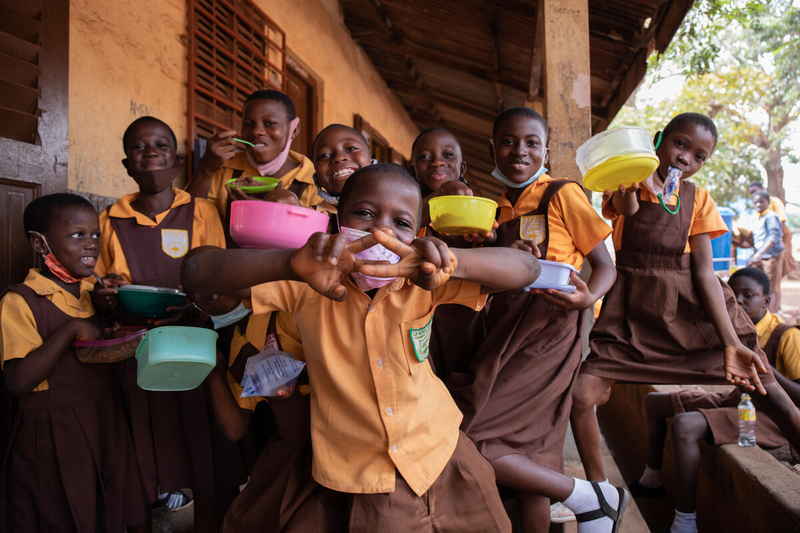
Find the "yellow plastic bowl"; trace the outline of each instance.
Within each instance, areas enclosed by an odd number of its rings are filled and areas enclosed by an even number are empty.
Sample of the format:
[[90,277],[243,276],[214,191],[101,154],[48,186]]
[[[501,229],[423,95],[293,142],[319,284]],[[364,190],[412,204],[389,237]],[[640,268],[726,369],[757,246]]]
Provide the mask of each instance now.
[[496,215],[498,204],[492,200],[485,198],[473,196],[452,195],[432,198],[429,202],[431,225],[436,232],[452,235],[462,235],[474,233],[485,233],[491,231]]
[[583,177],[584,188],[598,192],[602,192],[607,189],[616,191],[621,184],[629,187],[648,178],[656,169],[660,160],[653,154],[639,153],[614,157],[588,170]]

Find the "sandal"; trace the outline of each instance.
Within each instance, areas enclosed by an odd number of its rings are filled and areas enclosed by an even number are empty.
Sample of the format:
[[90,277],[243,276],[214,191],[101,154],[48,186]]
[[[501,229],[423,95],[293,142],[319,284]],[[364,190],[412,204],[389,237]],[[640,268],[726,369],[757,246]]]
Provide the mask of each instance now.
[[628,484],[628,489],[631,495],[635,498],[641,498],[664,499],[667,495],[666,491],[663,485],[653,488],[646,487],[641,484],[638,479]]
[[603,494],[598,482],[592,481],[590,482],[597,496],[600,508],[583,513],[577,514],[576,517],[578,523],[591,521],[608,516],[614,522],[611,533],[618,533],[623,517],[628,505],[630,496],[627,490],[621,487],[615,487],[619,495],[619,503],[617,509],[613,509],[608,503]]

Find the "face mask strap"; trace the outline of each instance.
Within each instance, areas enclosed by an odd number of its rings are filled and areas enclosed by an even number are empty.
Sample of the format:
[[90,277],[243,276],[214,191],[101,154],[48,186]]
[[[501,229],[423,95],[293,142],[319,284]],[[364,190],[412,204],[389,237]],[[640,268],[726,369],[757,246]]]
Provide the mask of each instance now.
[[662,141],[663,137],[663,133],[662,131],[658,131],[656,135],[656,140],[654,148],[654,151],[657,151]]

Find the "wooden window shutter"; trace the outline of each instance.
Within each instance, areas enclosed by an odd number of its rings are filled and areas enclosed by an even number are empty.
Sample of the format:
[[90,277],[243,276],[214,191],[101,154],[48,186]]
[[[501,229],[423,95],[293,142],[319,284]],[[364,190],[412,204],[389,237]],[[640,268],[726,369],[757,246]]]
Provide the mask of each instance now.
[[22,142],[34,144],[38,143],[38,125],[40,89],[39,85],[42,17],[42,0],[27,0],[23,2],[0,0],[0,136]]
[[188,113],[189,161],[196,163],[205,147],[205,140],[221,130],[237,129],[241,119],[242,105],[249,94],[257,90],[270,88],[286,92],[286,62],[285,33],[259,8],[250,0],[189,0],[189,34],[191,41],[189,58]]

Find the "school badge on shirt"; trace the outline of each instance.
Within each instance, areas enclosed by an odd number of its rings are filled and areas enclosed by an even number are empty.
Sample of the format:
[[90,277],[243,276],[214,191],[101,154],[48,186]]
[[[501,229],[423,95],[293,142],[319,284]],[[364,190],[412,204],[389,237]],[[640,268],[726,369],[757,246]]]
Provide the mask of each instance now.
[[418,329],[411,329],[409,331],[417,360],[423,362],[429,357],[429,346],[432,328],[432,317],[426,325]]
[[162,249],[164,253],[173,258],[181,258],[189,251],[189,244],[188,231],[179,229],[161,229],[162,245]]
[[546,221],[544,213],[539,215],[520,216],[520,238],[524,240],[531,240],[537,245],[544,242],[546,234]]

